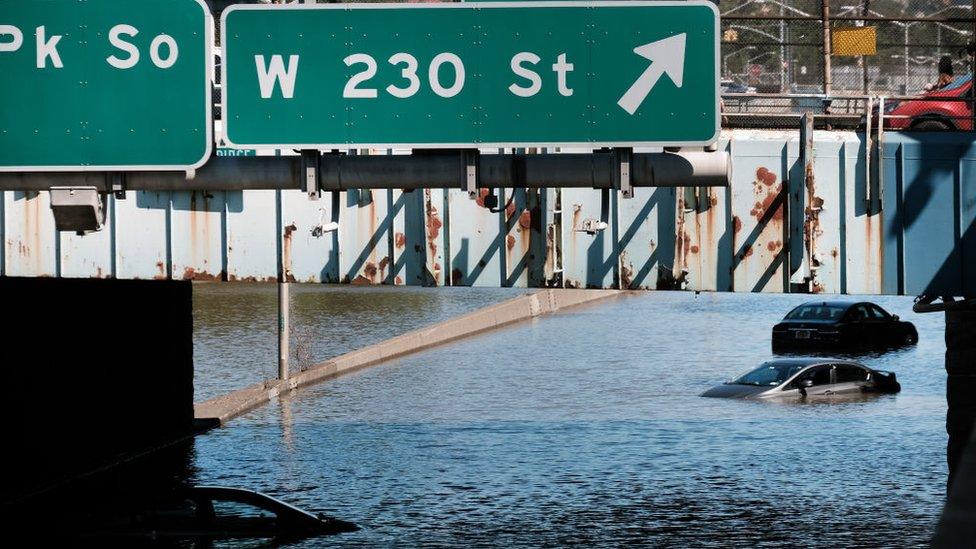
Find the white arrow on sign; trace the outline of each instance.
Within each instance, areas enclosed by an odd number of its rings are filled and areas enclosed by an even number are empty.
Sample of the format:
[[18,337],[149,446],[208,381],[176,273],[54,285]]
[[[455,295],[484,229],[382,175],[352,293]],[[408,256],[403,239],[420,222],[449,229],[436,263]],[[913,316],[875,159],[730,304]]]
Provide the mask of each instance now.
[[677,87],[682,87],[683,71],[685,55],[686,32],[637,47],[633,51],[637,54],[651,61],[651,65],[645,70],[618,101],[618,105],[631,115],[636,112],[663,74],[667,74]]

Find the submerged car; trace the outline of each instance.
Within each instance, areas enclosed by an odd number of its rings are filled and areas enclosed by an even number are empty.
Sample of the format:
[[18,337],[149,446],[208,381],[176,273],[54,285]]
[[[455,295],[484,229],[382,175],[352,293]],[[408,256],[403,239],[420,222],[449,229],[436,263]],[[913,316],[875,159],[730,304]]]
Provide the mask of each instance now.
[[864,393],[898,393],[901,388],[894,373],[872,369],[860,363],[836,359],[812,358],[775,359],[764,363],[758,368],[702,393],[701,397],[776,399],[854,395]]
[[93,539],[212,540],[250,538],[272,538],[279,541],[294,541],[316,536],[354,532],[359,530],[358,525],[329,516],[311,513],[262,493],[240,488],[217,486],[196,486],[188,489],[166,504],[120,516],[87,532],[82,532],[82,537]]
[[890,347],[915,344],[918,340],[917,330],[912,323],[900,320],[898,316],[890,314],[876,304],[865,302],[854,302],[822,301],[805,303],[791,310],[772,330],[772,346],[774,352],[797,348],[822,347],[833,348],[844,347],[865,348]]

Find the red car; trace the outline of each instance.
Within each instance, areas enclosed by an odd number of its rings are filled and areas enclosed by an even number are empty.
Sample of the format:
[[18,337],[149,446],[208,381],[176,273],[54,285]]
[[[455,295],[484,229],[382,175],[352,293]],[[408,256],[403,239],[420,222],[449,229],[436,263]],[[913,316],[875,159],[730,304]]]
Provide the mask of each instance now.
[[[885,129],[907,130],[973,130],[972,110],[973,84],[971,75],[964,75],[956,78],[945,87],[923,93],[919,99],[885,102]],[[968,100],[954,100],[950,98],[970,99]]]

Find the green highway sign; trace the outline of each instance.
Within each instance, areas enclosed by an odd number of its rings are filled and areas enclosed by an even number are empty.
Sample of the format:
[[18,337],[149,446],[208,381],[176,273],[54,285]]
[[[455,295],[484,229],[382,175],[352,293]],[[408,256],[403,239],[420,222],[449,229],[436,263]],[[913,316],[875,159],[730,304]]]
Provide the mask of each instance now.
[[212,137],[211,82],[213,20],[204,0],[4,0],[0,2],[0,150],[0,171],[80,171],[182,170],[200,167],[210,157]]
[[701,145],[716,141],[719,128],[719,14],[713,3],[705,1],[672,2],[566,1],[433,4],[339,4],[268,6],[234,5],[224,11],[221,24],[223,43],[223,116],[228,144],[235,147],[316,149],[366,147],[458,148],[471,147]]

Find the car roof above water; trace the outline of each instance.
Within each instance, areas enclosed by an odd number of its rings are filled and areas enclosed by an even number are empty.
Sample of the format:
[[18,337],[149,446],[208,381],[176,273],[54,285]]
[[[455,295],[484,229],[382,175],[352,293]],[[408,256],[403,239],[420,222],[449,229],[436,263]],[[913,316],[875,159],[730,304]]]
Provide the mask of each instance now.
[[861,365],[854,361],[828,357],[795,357],[793,358],[779,358],[766,361],[762,365],[769,365],[800,366],[804,367],[821,364],[835,364],[839,363],[846,364],[852,364]]
[[834,307],[839,308],[846,309],[858,304],[864,303],[866,302],[842,301],[810,301],[801,304],[797,307],[814,306],[819,306]]

